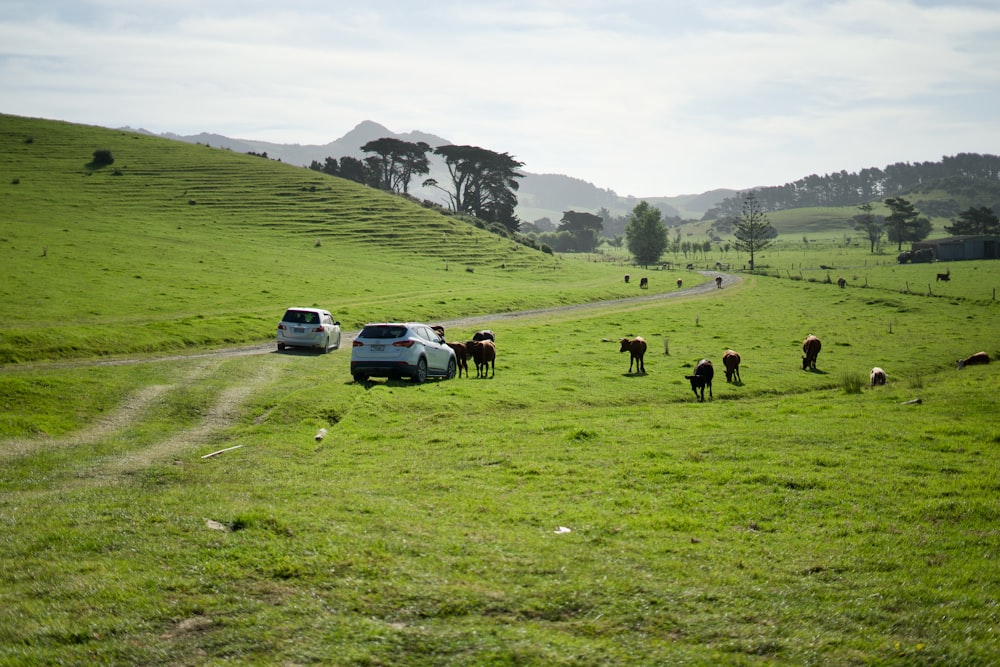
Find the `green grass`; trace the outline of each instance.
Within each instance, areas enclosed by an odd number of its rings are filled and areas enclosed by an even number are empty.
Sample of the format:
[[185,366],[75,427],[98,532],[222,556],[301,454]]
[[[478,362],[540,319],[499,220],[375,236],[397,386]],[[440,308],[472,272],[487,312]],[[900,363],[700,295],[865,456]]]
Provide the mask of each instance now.
[[[996,303],[975,290],[999,282],[1000,262],[955,263],[947,296],[899,292],[900,266],[873,265],[867,287],[790,279],[777,269],[793,264],[864,265],[866,253],[838,256],[778,247],[768,259],[774,271],[702,297],[616,304],[488,322],[499,336],[496,377],[425,383],[351,381],[348,348],[330,354],[274,353],[101,364],[82,348],[74,361],[0,366],[0,664],[261,664],[430,665],[786,664],[987,665],[998,656],[1000,469],[997,364],[956,370],[954,359],[982,349],[998,357]],[[486,284],[484,301],[453,305],[447,283],[436,297],[422,276],[435,262],[414,251],[405,279],[388,278],[372,295],[386,309],[435,309],[439,318],[490,311],[508,289],[515,303],[531,303],[530,281],[507,273],[533,274],[539,306],[606,289],[605,298],[622,289],[618,262],[565,260],[548,283],[533,268],[448,271]],[[195,297],[194,304],[265,314],[257,291],[240,292],[241,271],[212,273],[220,288]],[[203,238],[220,256],[254,258],[252,233],[220,227]],[[715,360],[714,398],[698,404],[684,376],[703,356]],[[645,375],[632,374],[616,340],[636,334],[649,340]],[[801,371],[801,341],[810,332],[824,341],[816,372]],[[720,354],[729,346],[742,353],[742,385],[725,383]],[[79,305],[72,284],[52,284],[49,305],[71,313]],[[867,371],[876,364],[889,373],[886,387],[867,387]],[[40,328],[8,317],[3,334]],[[42,291],[13,297],[4,282],[5,300],[39,301]],[[477,327],[449,326],[449,339],[461,339]],[[281,168],[256,158],[247,167]],[[213,317],[186,324],[195,333]],[[656,272],[651,290],[671,276]],[[358,293],[358,313],[370,307]]]

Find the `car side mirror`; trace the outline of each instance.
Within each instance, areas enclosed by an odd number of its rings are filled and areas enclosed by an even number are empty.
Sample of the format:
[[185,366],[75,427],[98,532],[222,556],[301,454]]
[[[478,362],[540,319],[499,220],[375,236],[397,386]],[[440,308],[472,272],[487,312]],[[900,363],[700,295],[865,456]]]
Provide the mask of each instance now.
[[338,321],[334,321],[334,325],[336,326],[340,326],[341,323]]

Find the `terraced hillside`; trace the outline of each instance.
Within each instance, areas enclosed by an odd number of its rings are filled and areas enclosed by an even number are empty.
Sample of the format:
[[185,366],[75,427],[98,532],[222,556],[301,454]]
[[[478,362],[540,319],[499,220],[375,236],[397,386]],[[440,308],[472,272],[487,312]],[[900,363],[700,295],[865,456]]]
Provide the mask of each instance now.
[[[0,362],[140,352],[266,341],[272,335],[277,316],[289,305],[317,305],[331,309],[349,329],[374,319],[445,319],[480,313],[633,296],[636,288],[621,284],[621,267],[552,257],[401,197],[267,158],[129,132],[7,115],[0,122]],[[92,162],[99,151],[111,152],[113,163],[98,167]],[[654,281],[654,292],[673,281]]]

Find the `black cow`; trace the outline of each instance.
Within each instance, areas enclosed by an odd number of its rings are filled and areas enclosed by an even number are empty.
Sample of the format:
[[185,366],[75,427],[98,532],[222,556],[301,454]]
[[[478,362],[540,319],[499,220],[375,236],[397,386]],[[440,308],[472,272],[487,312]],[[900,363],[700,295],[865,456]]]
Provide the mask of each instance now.
[[714,376],[714,369],[710,360],[702,359],[696,366],[693,375],[685,375],[686,379],[690,380],[692,389],[696,396],[700,401],[704,402],[704,390],[707,385],[711,399],[712,397],[712,380]]

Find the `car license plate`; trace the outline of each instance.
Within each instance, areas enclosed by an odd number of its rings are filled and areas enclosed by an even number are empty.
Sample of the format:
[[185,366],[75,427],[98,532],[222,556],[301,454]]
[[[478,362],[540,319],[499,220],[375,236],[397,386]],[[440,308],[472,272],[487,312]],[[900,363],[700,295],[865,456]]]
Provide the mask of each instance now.
[[304,328],[302,327],[294,327],[293,330],[294,333],[298,333],[299,334],[304,333]]
[[385,345],[383,344],[374,344],[370,346],[373,351],[384,351]]

